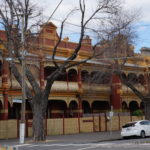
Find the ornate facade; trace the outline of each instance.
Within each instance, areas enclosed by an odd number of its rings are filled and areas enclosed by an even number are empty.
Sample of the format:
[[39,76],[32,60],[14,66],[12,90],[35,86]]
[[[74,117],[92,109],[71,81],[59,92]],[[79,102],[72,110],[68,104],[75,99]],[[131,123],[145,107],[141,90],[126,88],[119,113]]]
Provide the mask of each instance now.
[[[133,111],[137,109],[143,109],[143,104],[137,96],[127,87],[121,83],[120,79],[116,76],[109,73],[109,70],[105,69],[107,65],[103,63],[99,63],[95,60],[91,60],[86,63],[69,69],[64,74],[54,82],[50,96],[49,94],[49,99],[47,111],[47,118],[67,117],[71,117],[84,116],[94,113],[100,113],[110,111],[111,106],[113,106],[113,109],[117,111]],[[56,31],[57,27],[52,23],[49,23],[41,27],[41,32],[40,37],[35,39],[34,36],[30,43],[30,47],[32,47],[27,54],[26,60],[26,64],[32,71],[39,83],[42,89],[44,86],[46,77],[50,74],[56,69],[51,61],[52,50],[58,38],[58,35]],[[20,86],[15,79],[12,73],[6,58],[4,55],[1,55],[0,70],[0,119],[19,119],[20,117],[21,104],[22,94]],[[132,82],[138,86],[135,86],[143,92],[147,92],[147,87],[146,76],[149,70],[149,56],[150,51],[146,49],[142,49],[141,54],[133,54],[124,67],[124,74],[128,79],[134,81]],[[56,58],[59,63],[65,60],[66,57],[70,56],[70,55],[77,44],[69,41],[69,38],[64,38],[60,45],[58,49]],[[91,46],[92,48],[91,40],[87,35],[83,41],[82,46],[76,61],[86,58],[91,55]],[[28,100],[26,100],[26,118],[32,118],[31,109]],[[2,53],[6,52],[1,44],[0,49]],[[0,31],[0,36],[5,38],[3,31]],[[32,43],[38,47],[36,50],[33,46]],[[22,70],[18,63],[18,67],[20,67],[20,71]]]

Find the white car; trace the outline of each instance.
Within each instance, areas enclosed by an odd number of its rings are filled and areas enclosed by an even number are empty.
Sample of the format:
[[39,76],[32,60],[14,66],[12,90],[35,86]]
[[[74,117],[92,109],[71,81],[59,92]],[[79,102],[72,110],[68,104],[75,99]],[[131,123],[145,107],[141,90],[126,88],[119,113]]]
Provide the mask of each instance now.
[[145,136],[150,136],[150,121],[148,120],[139,120],[141,121],[130,122],[122,126],[121,135],[124,139],[125,138],[131,136],[141,136],[143,138],[147,137]]

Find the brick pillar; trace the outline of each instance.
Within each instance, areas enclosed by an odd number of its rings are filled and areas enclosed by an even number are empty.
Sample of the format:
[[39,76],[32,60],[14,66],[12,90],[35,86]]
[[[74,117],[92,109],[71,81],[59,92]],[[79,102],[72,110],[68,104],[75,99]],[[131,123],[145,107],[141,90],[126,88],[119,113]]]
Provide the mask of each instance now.
[[[82,100],[80,94],[77,94],[78,102],[79,105],[78,106],[79,116],[82,117],[83,115],[82,102]],[[78,72],[78,81],[79,93],[82,93],[82,83],[81,70],[79,65]]]
[[78,68],[78,82],[79,92],[82,92],[82,83],[81,70],[82,69]]
[[148,75],[148,70],[147,68],[144,74],[144,78],[145,82],[143,83],[145,88],[146,92],[150,92],[148,90],[150,89],[150,85],[148,79],[149,78]]
[[40,85],[41,89],[44,89],[44,62],[42,62],[44,61],[40,62]]
[[3,95],[4,105],[3,110],[2,119],[7,120],[8,118],[8,80],[9,70],[9,66],[7,61],[5,61],[3,62],[2,71],[2,81]]
[[111,94],[111,105],[113,105],[113,108],[116,109],[121,109],[121,83],[119,77],[117,75],[113,75],[112,78]]
[[78,93],[76,96],[78,99],[78,116],[81,117],[83,116],[82,101],[81,97]]

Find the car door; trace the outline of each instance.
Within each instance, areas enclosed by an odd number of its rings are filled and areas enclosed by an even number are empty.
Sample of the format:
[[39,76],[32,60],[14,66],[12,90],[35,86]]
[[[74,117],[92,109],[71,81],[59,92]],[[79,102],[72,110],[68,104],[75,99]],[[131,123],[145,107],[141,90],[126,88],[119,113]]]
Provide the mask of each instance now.
[[148,132],[149,132],[148,136],[150,136],[150,121],[147,121],[148,128]]
[[147,137],[148,136],[150,135],[150,121],[144,120],[146,121],[141,121],[140,124],[141,125],[143,130],[145,131]]

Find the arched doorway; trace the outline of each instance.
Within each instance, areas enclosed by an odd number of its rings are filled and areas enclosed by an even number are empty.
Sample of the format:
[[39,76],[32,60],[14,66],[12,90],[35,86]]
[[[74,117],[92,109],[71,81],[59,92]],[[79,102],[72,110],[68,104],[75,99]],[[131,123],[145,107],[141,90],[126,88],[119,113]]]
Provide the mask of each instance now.
[[81,72],[81,79],[83,83],[88,83],[90,80],[90,76],[88,72],[89,71],[83,70]]
[[83,112],[84,114],[88,114],[92,112],[91,111],[90,105],[87,101],[83,101],[82,104]]
[[146,82],[144,76],[145,75],[140,74],[138,77],[138,83],[141,83],[139,84],[144,85]]
[[111,76],[113,75],[108,72],[105,72],[104,75],[102,82],[104,84],[109,84],[111,81]]
[[99,83],[101,79],[100,74],[101,76],[101,73],[97,71],[93,71],[92,73],[91,71],[91,83],[95,83],[95,84]]
[[56,70],[56,67],[46,66],[44,69],[44,77],[45,79]]
[[122,73],[121,76],[123,79],[128,80],[128,78],[126,74],[124,73]]
[[138,79],[135,73],[129,73],[128,76],[128,82],[135,84],[139,83],[138,82]]
[[105,101],[94,101],[92,104],[92,109],[93,113],[98,113],[105,112],[110,109],[110,107],[109,102]]
[[3,106],[1,100],[0,101],[0,121],[2,118],[2,114]]
[[48,101],[47,116],[49,118],[60,118],[68,116],[67,115],[67,105],[65,101],[61,100],[50,100]]
[[69,105],[69,112],[68,116],[71,117],[77,117],[78,115],[78,105],[76,101],[71,101]]
[[33,117],[31,105],[29,100],[26,100],[26,118],[28,119],[32,119]]
[[15,119],[20,119],[21,115],[21,103],[13,103],[13,107],[11,108],[10,106],[10,111],[11,109],[10,113],[11,112],[10,118]]
[[78,76],[77,75],[77,71],[74,69],[70,69],[68,72],[68,81],[75,82],[77,82]]
[[122,110],[124,111],[128,111],[129,110],[126,102],[124,100],[122,103]]
[[143,112],[144,110],[144,102],[141,102],[140,104],[140,108]]
[[135,112],[134,111],[139,109],[138,103],[135,101],[131,101],[129,104],[129,108],[131,112]]
[[8,102],[8,119],[14,119],[13,108],[10,104],[9,100]]

